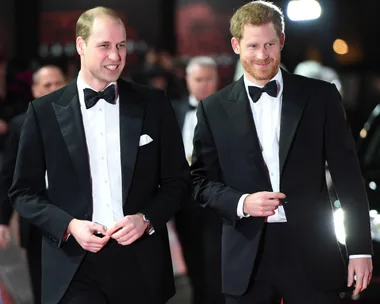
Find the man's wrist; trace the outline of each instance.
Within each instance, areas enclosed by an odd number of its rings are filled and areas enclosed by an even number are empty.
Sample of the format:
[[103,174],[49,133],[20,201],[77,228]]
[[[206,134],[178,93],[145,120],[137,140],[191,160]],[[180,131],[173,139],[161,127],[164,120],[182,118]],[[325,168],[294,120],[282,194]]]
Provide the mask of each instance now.
[[77,221],[75,218],[71,220],[68,225],[66,231],[67,234],[72,234],[73,224],[74,226],[76,221]]
[[245,194],[241,196],[238,202],[237,211],[237,216],[240,218],[249,217],[249,214],[246,214],[244,211],[244,203],[245,199],[249,196],[249,194]]
[[149,235],[153,234],[154,232],[154,230],[149,219],[142,213],[138,213],[138,214],[142,219],[144,223],[145,227],[144,232]]

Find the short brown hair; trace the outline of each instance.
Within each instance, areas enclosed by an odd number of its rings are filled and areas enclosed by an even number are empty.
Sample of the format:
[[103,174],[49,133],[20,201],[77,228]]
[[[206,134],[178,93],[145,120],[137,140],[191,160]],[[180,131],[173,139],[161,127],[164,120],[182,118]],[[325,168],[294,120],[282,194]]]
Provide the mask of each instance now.
[[285,26],[283,13],[279,7],[275,5],[271,2],[259,0],[250,2],[241,7],[235,12],[230,21],[230,31],[233,37],[241,39],[243,35],[243,29],[246,24],[250,24],[258,26],[272,22],[278,36],[284,33]]
[[92,9],[88,10],[81,14],[81,15],[78,19],[76,25],[76,38],[81,37],[82,37],[85,42],[87,42],[88,38],[91,34],[91,32],[94,21],[97,17],[104,16],[110,17],[116,20],[122,21],[120,17],[116,11],[112,9],[100,6],[99,6]]

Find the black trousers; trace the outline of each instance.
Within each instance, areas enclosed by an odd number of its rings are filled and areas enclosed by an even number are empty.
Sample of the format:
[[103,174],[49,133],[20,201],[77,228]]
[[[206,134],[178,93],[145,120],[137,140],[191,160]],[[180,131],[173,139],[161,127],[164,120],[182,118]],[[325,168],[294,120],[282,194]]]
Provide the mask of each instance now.
[[292,238],[289,232],[287,223],[267,223],[264,228],[262,240],[249,287],[245,294],[241,296],[226,296],[226,304],[279,304],[282,298],[285,304],[336,304],[340,303],[338,292],[320,292],[311,282],[304,270],[300,261],[300,257],[295,247],[292,243]]
[[221,291],[221,239],[222,225],[220,217],[213,211],[208,209],[204,209],[195,202],[191,201],[184,205],[175,217],[175,223],[176,229],[181,245],[183,254],[187,268],[188,275],[192,289],[192,304],[225,304],[225,298]]
[[73,279],[60,304],[83,304],[87,303],[96,304],[164,304],[156,299],[151,299],[152,295],[148,291],[144,285],[144,278],[141,277],[141,266],[137,258],[136,253],[127,246],[121,246],[115,240],[110,240],[100,252],[94,253],[88,252]]
[[27,244],[25,247],[28,263],[32,290],[33,294],[34,304],[41,304],[41,282],[42,278],[41,269],[42,265],[41,264],[41,255],[42,239],[42,235],[38,228],[34,227],[35,226],[30,225],[29,239]]

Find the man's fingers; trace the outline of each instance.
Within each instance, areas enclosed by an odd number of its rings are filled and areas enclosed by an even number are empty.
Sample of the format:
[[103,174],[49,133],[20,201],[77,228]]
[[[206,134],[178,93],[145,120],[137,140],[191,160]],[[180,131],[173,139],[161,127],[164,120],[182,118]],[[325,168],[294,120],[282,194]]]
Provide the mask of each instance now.
[[367,288],[370,280],[370,276],[369,275],[365,275],[363,278],[363,281],[362,286],[360,292],[361,292]]
[[354,271],[352,267],[349,267],[348,270],[348,279],[347,286],[350,287],[353,285],[354,281]]
[[103,247],[90,247],[86,249],[84,249],[90,252],[95,253],[99,252]]
[[273,199],[271,200],[275,199],[280,200],[286,198],[286,195],[284,193],[278,192],[261,192],[263,193],[263,197],[266,199]]
[[131,225],[126,225],[128,226],[124,227],[113,234],[110,236],[114,239],[117,240],[129,233],[133,226]]
[[360,293],[361,289],[361,285],[360,285],[356,282],[354,291],[353,292],[353,296],[356,296]]
[[362,289],[363,283],[363,277],[362,273],[361,275],[356,274],[356,278],[355,289],[353,293],[354,296],[358,295]]
[[269,207],[274,208],[279,206],[280,205],[280,201],[276,199],[270,200],[272,199],[268,199],[266,200],[265,200],[261,202],[261,206],[265,207]]
[[109,238],[108,236],[100,237],[94,235],[90,235],[84,242],[85,247],[86,246],[90,246],[97,245],[102,246],[108,242]]
[[114,234],[113,233],[112,238],[119,242],[119,241],[123,241],[128,239],[135,233],[133,225],[128,225]]
[[124,246],[129,245],[135,242],[139,237],[137,234],[134,234],[133,236],[124,241],[118,242],[119,244]]
[[83,249],[93,252],[99,251],[100,249],[104,247],[105,244],[109,241],[109,237],[106,236],[102,238],[98,237],[93,235],[93,236],[82,243],[81,245]]
[[107,230],[106,235],[111,236],[116,232],[124,227],[123,223],[121,221],[117,221],[119,222],[116,222],[113,226],[108,229]]

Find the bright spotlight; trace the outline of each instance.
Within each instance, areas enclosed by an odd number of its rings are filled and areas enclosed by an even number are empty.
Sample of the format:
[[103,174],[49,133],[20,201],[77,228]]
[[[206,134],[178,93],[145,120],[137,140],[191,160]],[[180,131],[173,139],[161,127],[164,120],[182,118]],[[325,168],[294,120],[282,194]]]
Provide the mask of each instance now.
[[376,182],[372,181],[369,183],[369,187],[370,189],[375,191],[377,189],[377,185]]
[[367,130],[363,128],[360,132],[360,137],[362,138],[366,138],[367,134]]
[[333,44],[333,48],[334,52],[340,55],[344,55],[348,53],[349,52],[349,48],[347,42],[342,39],[336,39]]
[[378,214],[378,211],[376,210],[370,210],[370,216],[371,218],[375,218]]
[[318,19],[321,15],[322,11],[321,7],[318,1],[314,0],[293,0],[289,2],[287,9],[287,14],[290,20],[295,21],[302,21]]
[[380,242],[380,214],[377,213],[377,211],[373,210],[370,211],[371,221],[371,234],[374,241]]

